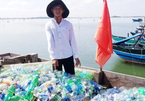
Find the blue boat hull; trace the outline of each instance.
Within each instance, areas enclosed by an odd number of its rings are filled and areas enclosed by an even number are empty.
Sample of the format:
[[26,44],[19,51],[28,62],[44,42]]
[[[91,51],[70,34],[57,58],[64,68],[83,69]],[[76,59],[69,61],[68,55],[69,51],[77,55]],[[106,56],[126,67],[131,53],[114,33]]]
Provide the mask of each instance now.
[[125,47],[118,45],[113,45],[113,51],[120,57],[126,61],[131,62],[142,64],[145,64],[145,53],[144,55],[145,50],[138,49],[138,50],[132,48],[128,49],[127,50],[127,46]]
[[134,23],[135,22],[142,22],[142,19],[132,19]]
[[145,55],[139,55],[128,53],[122,52],[117,50],[113,50],[118,56],[125,60],[125,61],[138,63],[145,64]]

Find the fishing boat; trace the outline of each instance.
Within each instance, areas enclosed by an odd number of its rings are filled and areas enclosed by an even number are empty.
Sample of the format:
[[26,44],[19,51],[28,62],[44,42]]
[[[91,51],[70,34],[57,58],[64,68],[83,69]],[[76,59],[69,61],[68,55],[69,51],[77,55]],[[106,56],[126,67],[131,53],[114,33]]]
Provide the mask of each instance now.
[[[145,25],[144,24],[140,24],[139,27],[137,27],[135,32],[130,32],[131,35],[134,35],[140,33],[145,33],[144,31],[145,29]],[[129,35],[129,32],[128,35],[127,34],[128,37],[118,36],[114,35],[112,35],[113,40],[118,41],[123,40],[121,39],[125,39],[129,37]],[[125,43],[131,44],[135,44],[139,37],[135,37],[135,38],[129,40]],[[145,34],[143,34],[141,38],[140,38],[138,42],[141,44],[145,44]]]
[[139,33],[131,37],[124,39],[120,41],[117,41],[113,43],[113,50],[117,55],[123,59],[128,62],[138,63],[141,64],[145,64],[145,47],[144,45],[139,43],[140,44],[137,44],[137,40],[135,44],[125,44],[125,42],[131,39],[142,35],[142,33]]
[[135,22],[142,22],[142,19],[140,18],[136,19],[132,19],[134,23]]
[[[123,40],[121,39],[126,39],[128,37],[118,36],[112,35],[113,40],[118,41]],[[133,39],[127,41],[126,43],[131,44],[135,44],[137,40],[137,38],[133,38]],[[145,44],[145,39],[142,37],[139,42],[141,44]],[[134,33],[134,35],[135,35],[135,34]]]
[[145,48],[144,50],[145,47],[139,46],[134,47],[132,46],[125,46],[121,44],[122,45],[113,45],[113,49],[116,54],[126,61],[131,62],[142,64],[145,64]]
[[[104,85],[104,87],[109,88],[115,87],[114,86],[118,88],[123,86],[129,89],[129,88],[138,87],[145,87],[145,78],[133,76],[128,75],[115,72],[108,71],[104,70],[101,72],[99,72],[101,71],[95,68],[91,67],[80,66],[82,67],[77,67],[75,68],[76,70],[83,71],[93,74],[93,76],[92,80],[102,85]],[[9,69],[12,64],[14,67],[19,66],[19,67],[28,66],[36,66],[36,67],[40,65],[49,64],[47,63],[51,64],[51,61],[49,60],[46,61],[45,59],[45,62],[44,59],[40,59],[43,60],[43,61],[39,62],[27,63],[17,63],[1,65],[3,66],[0,69],[0,73],[4,71],[5,70]]]
[[39,58],[37,53],[23,54],[25,55],[20,54],[10,53],[3,53],[5,54],[0,54],[0,67],[2,67],[2,65],[14,64],[23,63],[31,63],[36,62],[47,61],[47,60]]
[[[100,70],[96,69],[97,68],[89,67],[82,66],[80,67],[76,67],[76,70],[83,71],[85,71],[89,73],[93,74],[93,76],[92,80],[102,85],[103,85],[108,88],[111,88],[115,86],[118,88],[123,86],[129,89],[129,88],[138,87],[145,87],[145,78],[133,76],[123,74],[109,71],[103,70],[101,73]],[[0,55],[1,59],[2,57],[8,60],[12,60],[7,62],[3,61],[2,63],[2,67],[0,69],[0,73],[4,71],[5,70],[9,69],[11,65],[15,66],[15,65],[20,67],[25,66],[36,66],[36,67],[40,65],[47,64],[47,63],[51,64],[51,61],[49,60],[38,58],[38,54],[34,53],[33,54],[31,53],[32,54],[23,55],[12,53],[4,53],[6,54],[2,54]],[[29,62],[27,61],[23,62],[25,61],[15,61],[18,60],[23,60],[25,55],[26,58],[27,56],[31,56],[31,57],[33,61]],[[18,58],[15,57],[20,57]],[[12,58],[13,56],[13,60]],[[2,59],[1,60],[2,62]]]
[[130,32],[131,35],[135,35],[137,33],[141,32],[145,29],[145,25],[142,25],[142,24],[138,27],[137,27],[135,32]]

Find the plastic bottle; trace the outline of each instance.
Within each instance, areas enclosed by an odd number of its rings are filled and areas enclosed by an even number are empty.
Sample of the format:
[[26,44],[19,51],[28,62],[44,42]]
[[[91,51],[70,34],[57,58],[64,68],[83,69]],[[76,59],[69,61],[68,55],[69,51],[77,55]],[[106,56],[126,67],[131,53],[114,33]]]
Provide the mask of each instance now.
[[16,95],[14,96],[9,98],[9,101],[18,101],[22,98],[21,97]]
[[63,72],[61,71],[57,71],[56,77],[60,79],[63,75]]
[[87,77],[86,75],[86,79],[92,80],[93,76],[94,76],[93,73],[88,72]]
[[81,71],[83,72],[79,75],[84,79],[90,78],[88,76],[88,72],[86,71]]
[[25,97],[23,97],[30,101],[31,100],[33,96],[33,92],[32,92],[37,85],[38,83],[38,76],[35,76],[30,85],[27,92]]
[[5,96],[6,95],[2,92],[0,92],[0,100],[4,100]]
[[75,73],[76,77],[80,77],[81,71],[80,70],[76,70]]
[[37,88],[36,86],[33,92],[33,94],[35,97],[39,97],[39,93],[41,93],[41,91],[40,87],[37,86]]
[[54,93],[54,86],[53,88],[52,84],[46,84],[47,89],[49,93]]
[[94,89],[97,90],[97,93],[100,93],[100,91],[102,87],[102,86],[95,82],[91,80],[90,83],[92,85],[94,85]]
[[47,81],[50,81],[50,77],[49,77],[45,75],[40,75],[38,81],[39,81],[38,86],[40,86]]
[[[1,79],[9,77],[6,75],[2,75],[1,73],[0,78]],[[0,81],[1,81],[1,80],[0,79]]]
[[76,95],[78,96],[73,96],[72,99],[72,101],[83,101],[85,97],[83,96],[85,95]]
[[49,81],[53,84],[56,85],[57,79],[58,78],[55,78],[51,77],[53,78]]
[[40,98],[44,101],[50,100],[49,99],[49,95],[47,94],[40,94]]
[[71,93],[72,91],[72,89],[70,85],[66,85],[65,88],[68,93]]
[[73,80],[71,79],[67,81],[66,85],[68,85],[72,88],[70,89],[73,90],[77,87],[76,86]]
[[123,86],[118,89],[122,92],[125,90],[128,90]]
[[[19,100],[23,100],[25,99],[29,101],[32,100],[33,95],[37,97],[42,100],[53,100],[58,101],[62,100],[67,101],[85,101],[88,99],[89,101],[92,96],[93,98],[94,88],[99,90],[98,84],[93,82],[92,84],[90,80],[87,80],[92,78],[92,74],[91,74],[88,72],[79,71],[80,74],[76,74],[79,75],[79,78],[67,73],[63,73],[58,71],[53,72],[55,73],[49,71],[49,69],[47,69],[47,65],[40,65],[36,66],[36,65],[34,66],[14,66],[17,68],[13,68],[13,71],[15,75],[12,80],[13,80],[18,83],[17,84],[16,88],[15,93],[16,96],[9,97],[9,100],[14,100],[12,99]],[[81,79],[82,77],[86,80]],[[111,99],[111,94],[110,97]]]
[[11,80],[13,79],[7,78],[2,78],[4,79],[0,79],[0,82],[8,85],[14,84],[15,83]]
[[34,90],[34,89],[38,84],[38,75],[34,77],[28,89],[30,90]]
[[16,89],[20,89],[21,91],[25,91],[25,90],[21,85],[17,84],[16,85]]
[[79,78],[75,78],[72,80],[76,83],[74,84],[81,83],[81,79]]
[[139,98],[139,93],[137,88],[135,87],[131,90],[133,90],[133,96],[135,99]]
[[[41,93],[42,94],[48,94],[49,93],[47,87],[47,85],[51,82],[46,82],[40,86],[35,87],[34,91],[33,92],[34,96],[39,97]],[[53,92],[53,91],[52,90],[52,92]]]
[[43,65],[40,66],[41,70],[46,72],[47,71],[51,71],[52,72],[53,71],[51,62],[50,62],[48,63],[47,63]]
[[62,87],[61,85],[56,85],[55,88],[56,86],[56,91],[57,93],[61,92],[63,88]]
[[27,91],[32,81],[31,79],[26,79],[28,80],[21,81],[17,81],[18,87],[17,85],[18,89],[20,85],[20,89],[21,87],[24,92],[24,90]]
[[5,98],[5,101],[9,101],[9,98],[13,96],[15,92],[16,85],[12,84],[7,91],[7,94]]
[[9,86],[3,83],[0,84],[0,89],[1,91],[6,90],[7,90]]
[[55,101],[61,101],[62,98],[57,94],[55,94],[53,98],[54,100]]
[[145,95],[145,88],[142,87],[138,88],[138,90],[139,94],[144,95]]
[[25,82],[23,86],[24,86],[25,90],[27,91],[30,84],[31,84],[32,80],[29,80]]

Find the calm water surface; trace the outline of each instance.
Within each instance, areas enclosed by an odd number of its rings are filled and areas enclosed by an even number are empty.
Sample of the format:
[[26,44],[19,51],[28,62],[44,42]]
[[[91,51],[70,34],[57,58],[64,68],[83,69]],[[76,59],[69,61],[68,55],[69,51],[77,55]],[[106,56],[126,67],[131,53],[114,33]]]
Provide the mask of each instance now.
[[[21,54],[34,53],[38,53],[39,57],[47,59],[49,59],[49,54],[47,50],[47,42],[44,28],[46,23],[49,19],[28,19],[6,20],[2,20],[1,18],[0,23],[0,54],[8,52],[16,53]],[[97,44],[94,41],[94,37],[99,19],[97,18],[87,18],[89,19],[83,18],[79,18],[73,19],[71,18],[67,20],[69,20],[73,23],[76,39],[79,51],[79,55],[82,65],[85,66],[93,68],[98,68],[99,70],[99,65],[95,63],[95,59],[96,49]],[[145,65],[140,65],[132,63],[127,63],[123,60],[120,58],[114,53],[107,63],[104,65],[103,70],[107,70],[112,71],[123,73],[131,75],[137,75],[135,76],[145,77]],[[127,36],[127,32],[128,33],[132,31],[135,31],[136,27],[138,27],[139,23],[136,23],[132,22],[132,18],[111,18],[112,26],[112,34],[114,35]]]

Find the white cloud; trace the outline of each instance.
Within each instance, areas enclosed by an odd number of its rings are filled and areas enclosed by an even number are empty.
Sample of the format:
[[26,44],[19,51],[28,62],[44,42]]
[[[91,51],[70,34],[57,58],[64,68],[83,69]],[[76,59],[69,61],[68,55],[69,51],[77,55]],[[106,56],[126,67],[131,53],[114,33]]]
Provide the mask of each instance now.
[[[47,16],[46,13],[46,9],[47,5],[53,0],[1,0],[0,5],[0,17],[21,17],[26,16],[24,17],[42,16]],[[70,11],[70,17],[97,17],[95,16],[99,17],[101,15],[103,6],[103,0],[68,0],[64,0],[62,1],[66,4]],[[145,5],[145,0],[107,0],[110,13],[111,17],[113,15],[142,15],[140,14],[145,15],[144,9],[145,9],[144,3]]]
[[12,1],[8,2],[8,5],[15,5],[19,3],[19,0],[10,0]]
[[145,16],[145,11],[144,13],[145,5],[144,7],[145,1],[143,0],[110,0],[110,11],[111,15],[115,15],[126,16]]
[[8,6],[13,6],[24,5],[28,5],[28,2],[26,1],[17,0],[13,0],[7,3]]
[[28,2],[22,1],[24,2],[19,3],[22,5],[28,5]]
[[9,9],[6,7],[2,7],[4,8],[0,8],[0,11],[4,11]]
[[97,0],[82,0],[86,3],[92,3]]

